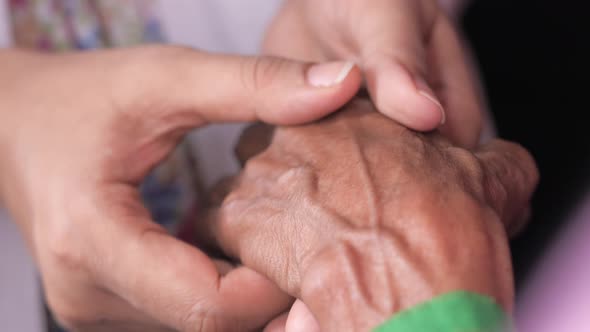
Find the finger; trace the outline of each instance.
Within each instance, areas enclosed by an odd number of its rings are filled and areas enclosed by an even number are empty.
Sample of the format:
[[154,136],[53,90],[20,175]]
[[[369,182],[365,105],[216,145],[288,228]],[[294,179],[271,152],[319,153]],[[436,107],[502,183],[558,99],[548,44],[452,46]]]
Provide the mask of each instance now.
[[263,331],[264,332],[285,332],[286,325],[289,313],[285,313],[274,319],[267,325]]
[[446,16],[441,13],[436,18],[432,32],[429,50],[429,61],[435,92],[446,110],[446,122],[441,128],[441,132],[455,143],[465,147],[472,148],[478,144],[482,126],[482,114],[484,107],[480,89],[465,53],[456,30]]
[[264,332],[319,332],[320,330],[319,324],[311,312],[301,300],[296,300],[289,312],[276,318],[266,326]]
[[291,309],[289,313],[288,319],[286,323],[286,332],[320,332],[320,327],[317,321],[307,306],[300,300],[296,300]]
[[363,0],[359,2],[362,23],[351,22],[355,28],[351,30],[359,54],[361,67],[365,73],[368,89],[378,109],[388,116],[413,129],[425,131],[434,129],[445,122],[445,111],[429,84],[426,47],[433,21],[433,8],[426,8],[422,1],[394,0],[377,0],[367,7]]
[[166,110],[162,115],[171,121],[177,120],[186,126],[187,121],[192,126],[198,126],[209,122],[250,121],[258,120],[275,124],[294,124],[306,122],[320,118],[338,109],[354,96],[360,85],[361,77],[359,69],[350,62],[336,62],[317,64],[299,62],[276,57],[247,57],[211,54],[183,48],[169,47],[151,47],[132,50],[125,55],[132,64],[124,62],[119,71],[122,81],[118,83],[123,97],[137,95],[138,87],[143,95],[150,96],[150,105],[164,105]]
[[538,183],[539,175],[534,159],[524,148],[516,144],[500,140],[494,140],[481,148],[475,153],[481,162],[484,174],[484,187],[486,191],[486,199],[501,217],[505,224],[509,234],[513,234],[522,227],[528,215],[529,202]]
[[162,229],[147,218],[147,212],[138,215],[138,208],[121,207],[119,211],[101,223],[108,223],[107,227],[94,227],[93,232],[97,257],[96,269],[93,271],[108,289],[117,294],[137,308],[173,328],[183,331],[235,330],[249,330],[260,328],[273,317],[286,310],[290,303],[290,298],[282,293],[275,285],[259,274],[245,267],[238,267],[221,276],[215,263],[200,251],[170,236]]

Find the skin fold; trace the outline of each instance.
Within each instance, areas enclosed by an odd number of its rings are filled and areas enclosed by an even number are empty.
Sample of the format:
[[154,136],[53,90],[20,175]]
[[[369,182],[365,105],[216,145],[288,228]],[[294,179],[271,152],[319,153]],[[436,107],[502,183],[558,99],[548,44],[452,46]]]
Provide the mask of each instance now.
[[372,103],[359,97],[341,111],[317,123],[300,126],[271,127],[260,125],[246,130],[237,148],[237,156],[246,163],[242,172],[219,188],[205,219],[210,238],[217,242],[228,255],[267,277],[287,293],[304,303],[323,331],[367,331],[385,321],[395,313],[449,291],[466,290],[490,296],[510,313],[513,305],[514,293],[507,232],[521,227],[538,176],[533,159],[522,147],[498,139],[474,151],[458,148],[437,132],[422,134],[410,130],[376,112]]

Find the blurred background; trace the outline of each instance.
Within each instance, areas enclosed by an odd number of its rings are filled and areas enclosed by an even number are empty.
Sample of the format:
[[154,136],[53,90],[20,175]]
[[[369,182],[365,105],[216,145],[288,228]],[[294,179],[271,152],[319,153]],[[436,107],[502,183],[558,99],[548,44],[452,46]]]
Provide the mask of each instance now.
[[590,132],[587,114],[590,110],[589,93],[590,28],[587,2],[570,0],[560,1],[540,0],[534,1],[483,0],[475,2],[469,7],[463,20],[464,31],[471,44],[479,64],[490,105],[501,137],[521,143],[534,155],[540,169],[541,181],[533,203],[533,218],[528,228],[513,242],[514,262],[519,287],[526,280],[532,267],[542,255],[547,246],[566,225],[575,208],[584,198],[590,174]]
[[[555,265],[546,256],[551,249],[560,250],[564,253],[553,257],[573,263],[553,268],[561,270],[555,277],[567,280],[571,266],[590,266],[590,251],[566,246],[569,242],[589,243],[590,233],[590,198],[587,194],[590,187],[590,132],[587,122],[590,105],[589,78],[590,42],[589,13],[586,1],[577,0],[475,0],[467,7],[460,24],[479,65],[491,110],[501,137],[521,143],[534,155],[540,169],[541,181],[533,202],[533,214],[530,225],[512,244],[517,289],[522,298],[517,311],[527,316],[527,298],[544,302],[533,294],[546,286],[534,279]],[[244,32],[244,38],[232,39],[228,31],[210,28],[209,21],[194,19],[205,10],[211,10],[209,0],[183,1],[167,1],[161,8],[166,22],[165,33],[170,41],[216,51],[254,53],[260,42],[260,35],[277,6],[268,6],[262,1],[224,1],[233,5],[224,8],[217,6],[215,17],[209,19],[233,23],[232,27]],[[18,242],[15,229],[0,211],[0,331],[38,332],[44,329],[44,315],[34,268],[24,249]],[[6,47],[10,38],[9,20],[5,4],[0,0],[0,47]],[[231,146],[236,133],[234,129],[219,137],[223,145]],[[584,283],[578,291],[590,299],[590,288]],[[214,156],[210,162],[222,164],[227,161],[225,156]],[[590,268],[582,271],[588,274],[586,280],[590,280]],[[582,305],[590,311],[590,301]],[[251,8],[264,9],[254,14]],[[568,331],[588,331],[581,328]]]

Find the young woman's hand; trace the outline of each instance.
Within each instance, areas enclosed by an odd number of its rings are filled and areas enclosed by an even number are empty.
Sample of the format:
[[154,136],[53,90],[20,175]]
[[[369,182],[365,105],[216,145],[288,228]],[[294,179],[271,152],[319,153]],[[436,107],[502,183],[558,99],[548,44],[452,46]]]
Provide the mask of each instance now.
[[366,84],[373,100],[379,111],[410,128],[421,131],[427,131],[438,128],[455,143],[468,147],[474,147],[478,142],[482,125],[482,102],[479,91],[479,82],[473,77],[456,31],[446,14],[436,0],[287,0],[268,31],[264,47],[266,53],[314,61],[333,60],[354,60],[362,69],[366,77]]
[[189,130],[214,122],[260,120],[278,124],[302,123],[319,118],[341,107],[356,93],[361,81],[359,70],[343,62],[319,66],[273,58],[254,58],[214,55],[183,48],[154,46],[142,48],[60,55],[43,55],[19,51],[0,51],[0,197],[18,224],[38,264],[49,305],[62,324],[74,331],[146,331],[171,329],[185,331],[245,331],[257,329],[288,306],[291,300],[262,275],[243,267],[232,269],[222,262],[214,262],[202,252],[170,236],[152,220],[141,202],[137,187],[147,173],[168,155]]

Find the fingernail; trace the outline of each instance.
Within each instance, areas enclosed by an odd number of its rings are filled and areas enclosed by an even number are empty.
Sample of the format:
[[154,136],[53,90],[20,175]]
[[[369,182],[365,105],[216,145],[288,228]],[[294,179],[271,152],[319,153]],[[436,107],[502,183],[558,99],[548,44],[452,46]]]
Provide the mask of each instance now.
[[434,93],[430,87],[423,78],[419,77],[415,77],[415,83],[418,90],[418,93],[427,99],[431,102],[435,104],[441,113],[441,120],[440,125],[444,125],[446,121],[446,113],[440,101],[436,98]]
[[355,66],[355,62],[330,62],[328,63],[323,63],[314,65],[309,68],[307,72],[307,80],[310,85],[314,87],[331,87],[339,84],[343,82]]

